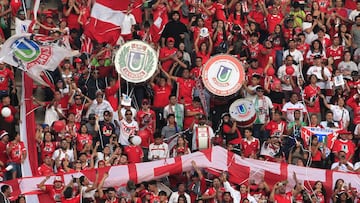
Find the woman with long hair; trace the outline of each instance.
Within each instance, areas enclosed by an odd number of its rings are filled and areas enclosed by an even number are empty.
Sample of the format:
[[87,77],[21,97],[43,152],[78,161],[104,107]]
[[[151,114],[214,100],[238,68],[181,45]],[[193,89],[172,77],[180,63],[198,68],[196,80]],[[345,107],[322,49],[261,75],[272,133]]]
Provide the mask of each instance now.
[[188,143],[183,135],[179,135],[177,139],[177,143],[175,147],[172,151],[172,157],[180,156],[182,155],[191,153],[189,146],[188,148]]
[[318,203],[325,203],[326,191],[322,182],[320,181],[316,181],[313,186],[312,190],[316,198]]
[[241,4],[241,2],[237,2],[235,5],[235,9],[234,9],[233,13],[230,14],[228,21],[228,24],[229,22],[231,26],[236,25],[241,26],[239,27],[243,30],[245,28],[245,24],[247,24],[247,19],[244,14]]
[[311,167],[318,168],[323,168],[323,159],[324,161],[326,157],[325,150],[326,150],[324,144],[324,143],[318,141],[318,137],[315,135],[313,135],[309,141],[309,146],[308,150],[310,151],[311,159],[312,157]]
[[326,55],[325,50],[323,47],[322,43],[318,40],[314,40],[311,44],[310,49],[307,53],[306,56],[306,63],[311,66],[312,64],[313,66],[313,61],[315,56],[319,55],[324,59],[326,59]]

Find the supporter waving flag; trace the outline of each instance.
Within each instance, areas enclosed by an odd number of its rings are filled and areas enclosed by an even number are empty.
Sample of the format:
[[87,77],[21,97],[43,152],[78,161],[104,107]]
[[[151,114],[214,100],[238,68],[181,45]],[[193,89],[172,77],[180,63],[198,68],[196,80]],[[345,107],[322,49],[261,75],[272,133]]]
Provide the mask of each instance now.
[[52,87],[54,85],[51,81],[47,76],[46,71],[54,71],[65,57],[69,57],[72,56],[71,48],[60,40],[50,37],[42,35],[26,33],[20,35],[16,35],[10,38],[4,43],[0,52],[1,56],[2,56],[1,60],[6,63],[18,68],[24,71],[34,80],[38,82],[43,85]]

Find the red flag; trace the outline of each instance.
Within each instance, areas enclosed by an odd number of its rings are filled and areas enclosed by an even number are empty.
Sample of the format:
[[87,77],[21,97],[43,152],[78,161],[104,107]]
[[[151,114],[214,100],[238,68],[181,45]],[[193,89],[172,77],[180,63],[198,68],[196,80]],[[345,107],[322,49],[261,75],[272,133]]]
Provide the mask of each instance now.
[[122,24],[125,15],[124,12],[126,12],[129,4],[129,0],[122,0],[120,4],[118,0],[97,0],[94,5],[91,12],[91,16],[89,22],[84,26],[85,31],[85,35],[91,38],[96,40],[100,43],[105,43],[103,42],[109,43],[115,45],[120,36],[120,27]]

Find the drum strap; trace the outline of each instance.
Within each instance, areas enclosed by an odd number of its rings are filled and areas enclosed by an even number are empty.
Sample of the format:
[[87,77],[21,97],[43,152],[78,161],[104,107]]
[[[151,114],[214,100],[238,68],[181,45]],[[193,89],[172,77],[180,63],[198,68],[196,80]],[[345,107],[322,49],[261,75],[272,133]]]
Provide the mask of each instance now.
[[204,90],[201,80],[197,77],[195,78],[196,86],[197,91],[198,89],[200,99],[201,101],[202,106],[204,110],[206,116],[208,117],[208,111],[207,107],[206,100],[204,92]]

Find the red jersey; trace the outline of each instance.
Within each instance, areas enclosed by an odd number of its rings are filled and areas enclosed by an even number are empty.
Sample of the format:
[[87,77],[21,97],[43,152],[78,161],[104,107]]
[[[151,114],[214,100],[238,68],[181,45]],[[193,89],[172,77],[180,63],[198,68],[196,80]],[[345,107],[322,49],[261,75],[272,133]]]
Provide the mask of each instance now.
[[360,106],[358,105],[358,101],[355,100],[353,96],[351,96],[346,102],[346,104],[352,108],[354,113],[353,123],[355,124],[355,125],[360,123]]
[[230,14],[228,21],[234,25],[238,25],[243,29],[245,28],[245,24],[249,23],[247,22],[247,18],[245,16],[243,20],[242,21],[240,13],[236,13],[235,16],[233,12],[232,14]]
[[[236,128],[236,130],[234,134],[237,135],[237,138],[235,138],[229,141],[230,144],[236,145],[240,144],[242,140],[241,135],[241,134],[238,128]],[[224,124],[222,130],[225,135],[230,133],[232,128],[233,127],[228,124]]]
[[160,85],[155,85],[153,86],[154,96],[153,107],[158,108],[164,108],[165,106],[169,104],[169,96],[171,95],[171,91],[172,89],[171,85],[166,84],[164,87],[158,86]]
[[266,18],[268,25],[268,29],[266,29],[270,32],[268,33],[273,33],[275,29],[276,25],[281,24],[281,22],[283,19],[282,13],[281,15],[280,13],[277,15],[268,14],[268,16]]
[[[204,194],[211,196],[217,193],[217,191],[214,187],[210,187],[212,188],[208,188],[205,192]],[[218,201],[215,201],[215,198],[210,198],[212,199],[208,199],[207,202],[210,203],[215,203]],[[219,191],[225,192],[225,188],[222,187],[217,190]]]
[[264,20],[265,18],[264,14],[260,11],[258,11],[255,9],[251,10],[249,13],[249,17],[250,17],[255,20],[255,22],[259,24],[260,25],[260,29],[265,30],[266,28],[265,29],[265,24]]
[[214,4],[212,4],[206,9],[211,13],[210,17],[203,9],[200,9],[201,16],[204,21],[204,25],[209,29],[213,28],[212,27],[212,25],[213,17],[216,11],[216,8]]
[[64,203],[80,203],[80,195],[75,196],[77,197],[70,198],[68,199],[62,198],[61,202]]
[[193,89],[194,89],[196,84],[195,80],[190,79],[186,79],[180,78],[178,77],[176,81],[178,84],[178,99],[180,102],[182,97],[183,97],[185,106],[190,104],[192,103],[192,99]]
[[[71,29],[75,29],[79,30],[80,28],[80,24],[78,22],[78,18],[80,16],[72,12],[66,17],[67,24],[67,28],[68,26],[71,31]],[[63,12],[65,13],[67,9],[68,8],[64,7],[64,11]]]
[[217,20],[220,20],[226,22],[227,20],[227,18],[225,12],[225,5],[220,3],[214,3],[215,9],[216,7],[215,15]]
[[304,60],[306,57],[306,55],[310,48],[310,45],[305,43],[303,44],[297,45],[296,49],[300,51],[303,55]]
[[204,194],[207,188],[206,183],[206,181],[204,177],[202,177],[199,182],[198,186],[197,188],[194,182],[193,182],[190,184],[188,189],[191,200],[191,202],[196,202],[196,199],[198,196],[196,192],[200,192],[200,194]]
[[82,118],[82,114],[83,110],[87,110],[84,108],[83,107],[82,103],[78,105],[76,104],[72,104],[69,108],[69,113],[73,113],[75,116],[75,122],[80,124]]
[[[41,34],[46,35],[44,36],[49,36],[49,32],[51,31],[45,29],[41,27],[40,26],[38,33]],[[50,24],[45,21],[46,22],[42,22],[43,25],[49,28],[56,28],[55,24],[53,23]]]
[[124,152],[128,155],[128,162],[131,163],[139,163],[141,162],[144,155],[143,154],[142,148],[139,146],[129,145],[124,148]]
[[304,92],[303,94],[304,98],[310,101],[310,102],[314,102],[314,106],[312,106],[306,105],[307,109],[308,112],[313,113],[319,113],[320,111],[320,100],[318,95],[322,92],[318,86],[314,87],[310,85],[309,85],[304,88]]
[[47,156],[52,157],[53,154],[56,149],[57,145],[56,142],[41,142],[40,144],[41,152],[41,156],[42,160]]
[[44,163],[39,167],[38,168],[38,174],[41,176],[49,176],[54,175],[54,172],[52,166],[49,166]]
[[326,56],[332,56],[334,60],[334,63],[335,67],[338,67],[338,65],[342,60],[342,58],[344,54],[344,48],[343,46],[339,46],[336,48],[332,47],[334,46],[329,46],[326,50]]
[[46,185],[46,190],[50,195],[56,203],[59,203],[63,201],[61,201],[63,197],[62,191],[63,193],[64,188],[62,187],[58,189],[55,189],[53,185]]
[[265,129],[269,131],[270,131],[270,135],[278,135],[278,136],[282,135],[285,131],[286,128],[287,130],[287,125],[285,121],[276,122],[272,120],[265,126]]
[[[353,142],[350,140],[346,140],[339,139],[335,140],[332,151],[335,153],[337,152],[344,151],[346,154],[346,159],[349,160],[350,156],[354,154],[355,150],[355,146]],[[335,162],[339,161],[338,160],[337,156],[335,159]]]
[[345,7],[347,9],[352,10],[356,10],[356,7],[357,1],[353,0],[345,0],[344,8]]
[[22,155],[23,152],[26,152],[26,149],[24,143],[20,141],[20,142],[17,143],[11,142],[7,144],[7,148],[10,148],[11,150],[9,156],[8,154],[9,158],[8,162],[14,162],[19,164],[21,163]]
[[[167,47],[163,47],[162,49],[161,47],[159,54],[159,58],[163,58],[167,57],[171,55],[175,55],[177,51],[177,48],[174,48],[170,49]],[[163,69],[167,72],[169,72],[169,71],[171,67],[174,62],[171,58],[170,59],[163,61],[162,60],[162,65]]]
[[241,146],[241,150],[244,156],[248,158],[252,155],[256,155],[259,152],[260,148],[260,143],[259,139],[258,139],[254,137],[253,136],[251,140],[245,139],[247,138],[242,139],[240,144]]
[[114,86],[110,86],[106,87],[105,91],[105,95],[107,100],[110,104],[114,111],[116,111],[118,107],[118,98],[117,94],[120,87],[120,82],[118,81],[116,81]]
[[210,53],[204,53],[199,51],[199,52],[196,53],[196,56],[202,58],[202,64],[204,65],[210,58]]
[[262,45],[259,43],[258,43],[254,45],[253,44],[249,44],[249,45],[250,57],[254,59],[258,59],[259,60],[260,53],[262,49],[263,50],[264,49]]
[[[185,116],[184,119],[184,128],[182,129],[186,129],[189,128],[195,119],[195,116]],[[194,112],[198,112],[200,114],[204,114],[204,112],[203,108],[199,107],[196,108],[192,105],[185,107],[185,111]]]
[[0,141],[0,161],[4,163],[5,164],[7,163],[8,159],[8,157],[6,151],[6,144]]
[[90,134],[83,134],[77,133],[76,137],[76,141],[77,151],[81,152],[84,148],[86,144],[92,145],[93,142],[92,137]]
[[250,67],[249,66],[247,73],[248,81],[251,81],[253,75],[255,74],[259,75],[263,77],[264,75],[264,69],[259,67],[255,69]]
[[328,11],[329,6],[330,8],[330,1],[326,0],[316,0],[316,1],[319,5],[319,10],[324,13],[327,13]]
[[8,91],[9,89],[9,79],[12,80],[14,80],[14,74],[10,69],[6,68],[2,69],[4,70],[0,70],[0,91],[4,91],[2,90]]
[[156,125],[156,115],[154,111],[150,109],[149,109],[146,111],[145,111],[141,109],[141,110],[138,111],[136,115],[136,121],[137,121],[139,125],[139,129],[146,129],[150,131],[152,135],[155,131]]
[[197,78],[201,77],[202,72],[201,74],[201,68],[199,67],[195,67],[191,69],[190,73],[193,77]]
[[292,193],[290,192],[288,193],[287,193],[283,195],[279,194],[275,194],[274,196],[275,202],[280,203],[292,203]]

